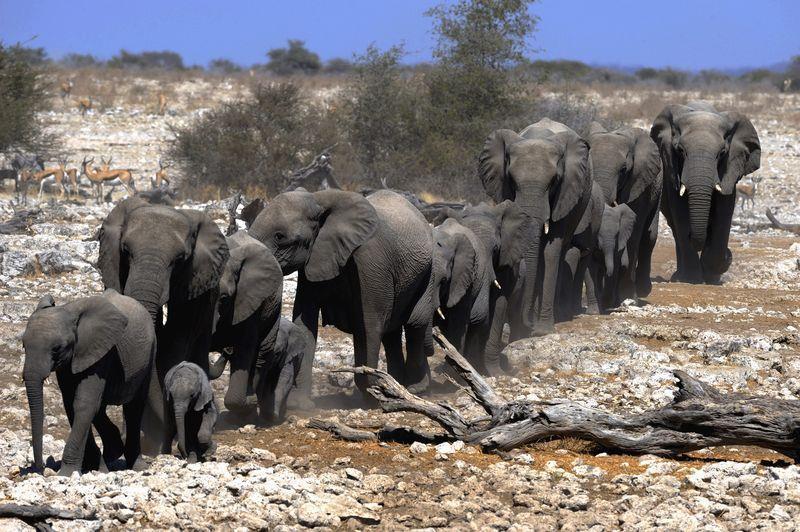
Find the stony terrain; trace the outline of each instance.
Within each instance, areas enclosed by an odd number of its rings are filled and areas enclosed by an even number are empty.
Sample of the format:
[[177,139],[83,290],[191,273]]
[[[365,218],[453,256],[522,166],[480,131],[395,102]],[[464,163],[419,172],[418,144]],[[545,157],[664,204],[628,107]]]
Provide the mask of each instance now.
[[[318,411],[293,413],[288,422],[275,428],[231,427],[222,416],[216,439],[220,444],[214,461],[190,465],[175,457],[159,456],[145,472],[120,471],[61,478],[48,468],[43,476],[26,472],[31,462],[26,399],[20,380],[22,353],[19,337],[38,297],[49,292],[60,302],[100,291],[95,231],[110,207],[76,202],[54,203],[48,199],[26,235],[0,237],[0,502],[41,503],[91,512],[93,519],[82,521],[52,520],[56,529],[268,528],[289,530],[301,526],[338,528],[579,529],[794,529],[800,516],[800,468],[778,453],[748,447],[708,449],[675,459],[608,454],[577,440],[546,441],[502,456],[485,454],[459,442],[437,446],[342,442],[306,426],[309,418],[335,419],[360,428],[378,427],[389,421],[437,429],[429,421],[410,414],[385,415],[353,393],[351,377],[326,371],[352,362],[350,339],[330,328],[321,332],[315,382]],[[771,95],[747,95],[747,105],[762,140],[762,183],[754,211],[736,213],[732,238],[733,265],[719,288],[666,283],[675,266],[669,230],[663,226],[656,251],[653,292],[643,307],[626,306],[607,316],[587,316],[557,326],[557,335],[514,343],[506,351],[517,373],[490,381],[505,398],[568,398],[617,412],[637,412],[669,402],[675,390],[671,369],[680,368],[720,389],[800,399],[800,245],[796,237],[769,228],[762,211],[769,205],[786,222],[800,223],[800,136],[797,132],[800,99]],[[169,125],[187,120],[221,99],[238,95],[238,87],[209,87],[207,82],[185,83],[172,88],[176,103],[166,117],[152,115],[146,106],[111,107],[83,118],[69,105],[47,117],[54,130],[65,134],[73,161],[87,155],[113,154],[117,163],[137,169],[143,185],[170,135]],[[56,384],[46,385],[46,455],[59,460],[68,426]],[[438,377],[434,397],[466,408],[471,400]],[[589,94],[605,107],[647,101],[648,95]],[[184,204],[209,211],[224,228],[224,203]],[[0,202],[0,221],[13,214],[9,195]],[[295,280],[286,280],[285,311],[290,312]],[[0,520],[3,530],[27,527],[20,520]],[[732,95],[713,95],[726,107],[737,102]],[[663,96],[679,101],[704,95],[674,94]],[[214,384],[221,400],[225,377]],[[437,354],[433,368],[443,363]]]

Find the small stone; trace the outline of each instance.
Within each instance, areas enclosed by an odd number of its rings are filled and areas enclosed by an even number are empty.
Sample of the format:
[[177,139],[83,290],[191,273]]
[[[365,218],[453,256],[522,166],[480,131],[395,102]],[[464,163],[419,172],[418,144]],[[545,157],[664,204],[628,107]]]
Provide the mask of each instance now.
[[355,468],[346,468],[345,471],[346,476],[351,479],[355,480],[360,481],[363,479],[364,475],[361,471]]
[[410,447],[409,450],[411,454],[423,454],[429,452],[429,446],[423,443],[419,442],[413,442]]
[[251,424],[238,428],[238,432],[244,434],[254,434],[256,433],[256,429],[255,425]]
[[[437,445],[436,444],[435,449],[437,453],[444,455],[454,454],[456,451],[453,444],[448,442],[444,442]],[[463,447],[463,441],[462,443],[462,449]]]

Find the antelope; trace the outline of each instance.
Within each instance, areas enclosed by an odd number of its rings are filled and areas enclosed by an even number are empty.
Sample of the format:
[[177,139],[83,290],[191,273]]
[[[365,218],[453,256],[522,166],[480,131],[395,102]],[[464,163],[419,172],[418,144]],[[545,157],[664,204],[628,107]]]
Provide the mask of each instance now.
[[103,188],[105,184],[113,186],[123,186],[129,195],[133,195],[136,190],[132,175],[130,170],[126,169],[110,170],[99,170],[90,166],[94,162],[94,158],[88,159],[85,156],[81,164],[81,176],[85,175],[94,186],[98,203],[102,201],[103,195]]
[[159,92],[158,97],[158,114],[160,115],[164,115],[166,111],[167,104],[167,100],[166,96],[163,92]]
[[84,116],[88,111],[92,109],[93,103],[91,97],[87,98],[82,98],[78,100],[78,108],[81,115]]
[[66,191],[66,186],[64,178],[66,174],[66,165],[69,161],[65,158],[59,160],[56,168],[52,169],[53,171],[52,175],[47,176],[41,179],[39,189],[38,200],[41,201],[45,184],[49,185],[55,183],[59,189],[59,199],[63,198]]
[[743,212],[747,201],[749,201],[752,210],[754,207],[754,198],[757,192],[758,185],[762,178],[761,176],[754,176],[750,178],[751,183],[739,182],[736,185],[736,191],[742,196],[741,209]]
[[[37,172],[29,167],[25,168],[20,171],[20,182],[22,190],[22,194],[24,202],[27,203],[27,193],[29,185],[36,182],[41,183],[45,179],[52,176],[59,171],[59,167],[46,168]],[[38,199],[42,199],[40,195]]]
[[71,91],[73,87],[73,81],[71,80],[67,80],[69,81],[65,81],[60,84],[61,94],[62,99],[63,99],[71,95]]
[[164,165],[159,157],[158,163],[159,169],[155,173],[155,177],[151,179],[151,188],[160,188],[164,185],[170,185],[170,180],[167,175],[166,168],[168,168],[172,165]]

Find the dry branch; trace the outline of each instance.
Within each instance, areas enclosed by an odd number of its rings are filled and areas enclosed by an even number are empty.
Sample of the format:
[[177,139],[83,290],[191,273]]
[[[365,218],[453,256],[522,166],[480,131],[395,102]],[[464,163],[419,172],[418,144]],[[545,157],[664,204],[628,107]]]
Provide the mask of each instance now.
[[789,224],[781,223],[774,215],[769,208],[766,211],[766,215],[774,227],[783,230],[799,235],[800,235],[800,224]]
[[507,450],[540,440],[556,437],[574,437],[598,443],[604,449],[633,454],[651,454],[671,456],[711,446],[728,445],[751,445],[776,450],[796,460],[800,439],[800,401],[738,394],[725,394],[679,370],[674,372],[678,387],[674,400],[667,406],[638,414],[615,414],[567,400],[524,402],[505,402],[436,329],[433,336],[444,349],[446,360],[467,383],[473,397],[491,416],[490,420],[480,419],[470,420],[446,402],[433,402],[411,394],[391,376],[382,371],[365,367],[343,370],[370,376],[371,385],[368,389],[386,412],[406,411],[419,413],[439,423],[448,433],[450,437],[479,445],[485,450]]

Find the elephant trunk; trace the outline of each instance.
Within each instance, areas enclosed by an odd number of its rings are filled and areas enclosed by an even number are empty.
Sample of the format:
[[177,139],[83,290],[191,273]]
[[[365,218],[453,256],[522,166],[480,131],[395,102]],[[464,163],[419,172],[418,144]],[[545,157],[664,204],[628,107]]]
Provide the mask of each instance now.
[[530,216],[531,220],[528,242],[524,255],[526,270],[523,286],[523,299],[522,318],[524,325],[528,328],[532,328],[534,324],[535,308],[535,301],[542,239],[546,223],[549,223],[550,211],[545,191],[540,193],[528,191],[522,194],[520,203],[523,211]]
[[697,252],[702,252],[706,242],[711,202],[717,177],[717,170],[714,156],[707,155],[705,156],[688,158],[684,166],[683,178],[688,196],[690,231],[690,241],[693,249]]
[[250,372],[248,367],[236,367],[232,360],[229,384],[224,401],[226,408],[232,412],[241,413],[248,409],[248,404],[247,399],[250,382]]
[[227,359],[225,355],[221,354],[217,361],[210,364],[209,369],[209,373],[208,375],[210,380],[214,380],[220,377],[224,371],[227,363]]
[[43,380],[35,379],[25,379],[26,392],[29,405],[31,426],[32,442],[34,457],[34,465],[37,469],[42,470],[44,465],[42,453],[44,412],[43,403]]
[[167,261],[155,255],[146,255],[139,259],[134,259],[131,265],[130,272],[124,290],[124,294],[140,302],[149,313],[154,323],[158,326],[157,320],[160,309],[167,301],[169,290],[169,278],[172,270],[167,265]]
[[601,189],[603,190],[605,202],[610,205],[615,205],[617,201],[618,176],[615,172],[602,168],[597,168],[596,165],[593,169],[593,179],[601,185]]
[[186,458],[188,454],[187,450],[185,418],[188,405],[184,403],[176,403],[174,406],[174,411],[178,440],[178,447],[182,457]]

